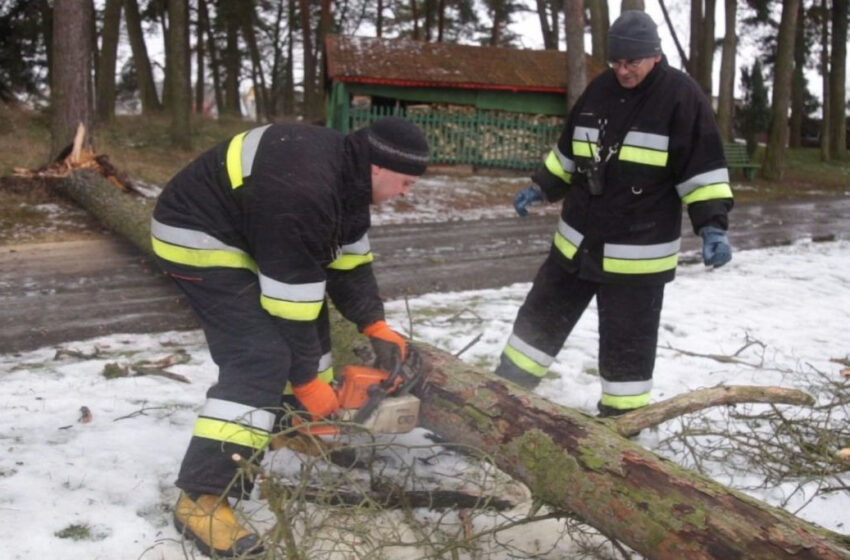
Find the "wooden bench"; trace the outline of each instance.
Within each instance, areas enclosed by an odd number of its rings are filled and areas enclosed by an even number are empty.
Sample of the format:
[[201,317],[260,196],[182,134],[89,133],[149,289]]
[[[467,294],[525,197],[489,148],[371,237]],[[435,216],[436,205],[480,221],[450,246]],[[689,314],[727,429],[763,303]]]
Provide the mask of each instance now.
[[749,157],[746,150],[746,145],[737,143],[724,143],[723,148],[725,157],[730,174],[735,169],[741,169],[749,181],[755,179],[755,173],[762,165],[752,162]]

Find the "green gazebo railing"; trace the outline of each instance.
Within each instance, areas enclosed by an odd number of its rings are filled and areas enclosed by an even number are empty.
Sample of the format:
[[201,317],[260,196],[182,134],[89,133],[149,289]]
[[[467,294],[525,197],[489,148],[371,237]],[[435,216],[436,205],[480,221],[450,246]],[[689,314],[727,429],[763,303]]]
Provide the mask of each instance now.
[[524,170],[535,169],[556,142],[563,126],[562,120],[557,117],[476,109],[444,110],[428,107],[422,110],[412,107],[402,110],[396,107],[373,107],[366,108],[349,108],[350,130],[355,130],[368,125],[380,117],[394,115],[403,117],[420,126],[427,136],[431,150],[431,162],[441,164],[467,164],[475,166]]

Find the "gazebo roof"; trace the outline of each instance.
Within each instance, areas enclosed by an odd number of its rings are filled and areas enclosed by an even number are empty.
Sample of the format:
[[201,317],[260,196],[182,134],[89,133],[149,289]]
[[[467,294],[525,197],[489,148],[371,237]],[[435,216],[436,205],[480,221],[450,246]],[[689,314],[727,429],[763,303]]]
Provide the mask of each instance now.
[[[566,53],[562,51],[484,47],[445,43],[428,43],[411,40],[328,35],[326,41],[328,78],[341,82],[423,87],[458,88],[466,89],[562,93],[566,91],[567,78],[566,67]],[[588,80],[605,69],[604,64],[587,54]]]

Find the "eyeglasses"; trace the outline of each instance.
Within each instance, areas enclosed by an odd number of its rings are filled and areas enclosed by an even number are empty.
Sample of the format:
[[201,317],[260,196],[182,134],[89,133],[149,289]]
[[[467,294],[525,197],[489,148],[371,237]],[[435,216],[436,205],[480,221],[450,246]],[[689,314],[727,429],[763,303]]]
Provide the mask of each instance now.
[[631,71],[638,69],[642,63],[647,59],[645,58],[640,58],[636,59],[632,59],[613,61],[609,61],[609,66],[616,70],[623,69]]

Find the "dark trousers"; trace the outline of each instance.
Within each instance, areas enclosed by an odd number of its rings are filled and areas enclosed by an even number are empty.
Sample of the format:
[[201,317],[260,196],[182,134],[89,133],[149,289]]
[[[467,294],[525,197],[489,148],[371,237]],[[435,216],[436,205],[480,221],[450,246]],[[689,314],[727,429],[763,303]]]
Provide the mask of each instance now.
[[563,266],[563,256],[552,252],[538,271],[531,289],[519,311],[512,331],[527,343],[551,356],[556,356],[594,296],[597,300],[599,339],[599,372],[603,379],[614,382],[650,380],[652,376],[655,361],[658,330],[664,290],[664,284],[650,286],[606,284],[583,280]]
[[[291,358],[290,348],[273,319],[260,305],[260,290],[258,277],[249,270],[224,268],[187,268],[159,259],[160,266],[172,277],[187,298],[202,326],[212,358],[219,368],[218,382],[207,391],[207,398],[231,402],[274,413],[280,408],[282,395],[289,373]],[[193,436],[183,460],[176,485],[187,492],[219,494],[229,488],[230,495],[238,497],[249,494],[253,483],[247,479],[241,479],[232,484],[238,469],[231,455],[238,453],[247,459],[253,457],[260,460],[262,452],[254,448],[225,441]]]

